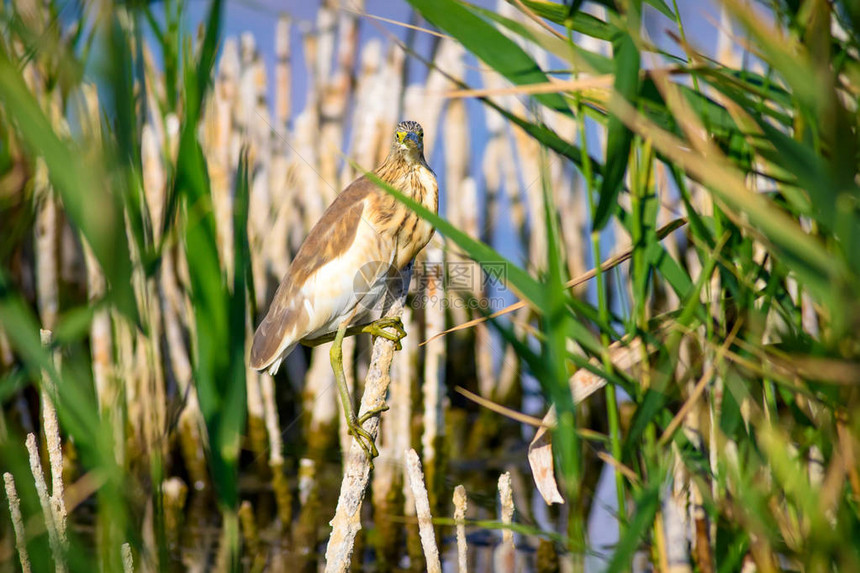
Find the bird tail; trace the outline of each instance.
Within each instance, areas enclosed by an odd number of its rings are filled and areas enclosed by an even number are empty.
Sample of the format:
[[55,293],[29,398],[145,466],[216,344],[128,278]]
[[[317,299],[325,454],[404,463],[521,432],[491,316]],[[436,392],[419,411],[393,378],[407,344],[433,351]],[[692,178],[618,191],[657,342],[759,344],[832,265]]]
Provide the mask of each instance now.
[[259,351],[255,357],[254,346],[252,346],[251,357],[249,364],[252,369],[259,371],[268,371],[269,374],[273,375],[277,373],[282,363],[292,352],[299,343],[297,341],[287,345],[281,352],[270,356],[266,359],[259,356]]

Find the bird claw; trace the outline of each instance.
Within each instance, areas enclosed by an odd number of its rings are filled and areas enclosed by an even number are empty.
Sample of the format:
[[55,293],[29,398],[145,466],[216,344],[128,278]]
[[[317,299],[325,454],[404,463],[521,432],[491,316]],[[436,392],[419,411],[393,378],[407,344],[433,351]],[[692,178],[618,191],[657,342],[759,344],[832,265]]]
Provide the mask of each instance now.
[[[369,333],[375,337],[381,337],[386,339],[395,343],[395,349],[399,351],[402,349],[401,339],[407,335],[403,325],[402,320],[398,317],[386,317],[373,322],[363,328],[363,331]],[[393,333],[387,330],[389,327],[396,332]]]
[[358,425],[363,425],[366,421],[372,417],[380,414],[390,409],[388,405],[381,405],[381,406],[370,408],[363,414],[358,417],[356,421]]
[[347,422],[347,433],[355,438],[356,441],[365,453],[370,463],[370,468],[373,469],[373,459],[379,455],[373,436],[360,425],[371,416],[389,408],[385,406],[378,409],[369,411],[358,418],[354,417]]

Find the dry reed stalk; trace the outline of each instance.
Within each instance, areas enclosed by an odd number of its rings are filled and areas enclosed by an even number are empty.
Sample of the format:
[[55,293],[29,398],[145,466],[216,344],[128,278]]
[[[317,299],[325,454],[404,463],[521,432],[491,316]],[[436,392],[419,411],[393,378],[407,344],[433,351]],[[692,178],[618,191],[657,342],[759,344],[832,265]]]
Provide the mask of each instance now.
[[[286,145],[281,138],[287,134],[278,134],[276,138],[274,151],[269,172],[270,179],[271,213],[270,228],[263,241],[261,237],[249,237],[252,259],[261,259],[260,263],[271,276],[281,279],[288,271],[291,260],[291,244],[299,240],[292,238],[302,231],[299,211],[294,204],[296,190],[290,183],[294,171],[287,157],[287,151],[278,147]],[[257,308],[264,308],[268,295],[269,280],[259,279],[255,273],[255,300]]]
[[49,539],[49,543],[55,563],[57,573],[67,571],[65,559],[65,550],[63,540],[60,535],[60,530],[57,524],[57,516],[55,512],[53,502],[48,492],[35,435],[29,432],[26,439],[26,446],[28,451],[31,470],[42,510]]
[[320,481],[317,475],[317,461],[303,457],[299,462],[298,477],[298,488],[300,507],[300,512],[292,533],[292,550],[300,560],[295,566],[299,569],[314,570],[318,555],[317,549],[318,541],[318,529],[321,509],[320,504]]
[[[289,150],[288,138],[292,107],[291,79],[291,50],[290,46],[291,22],[288,16],[281,15],[276,23],[275,44],[276,61],[275,72],[275,112],[269,171],[269,209],[270,223],[266,241],[256,242],[250,236],[252,258],[262,258],[268,271],[279,279],[287,272],[290,259],[290,230],[299,230],[297,211],[292,203],[295,189],[287,182],[292,176],[288,158]],[[258,308],[262,308],[266,303],[268,288],[267,281],[260,279],[255,273],[256,302]]]
[[139,398],[139,389],[134,370],[134,345],[131,327],[127,321],[115,311],[111,311],[111,322],[114,335],[114,356],[113,367],[118,389],[122,380],[122,397],[117,397],[121,400],[124,396],[127,428],[125,450],[127,459],[140,455],[141,451],[139,445],[143,440],[141,433],[143,427],[141,421],[141,404]]
[[166,177],[161,154],[161,146],[156,133],[151,124],[144,124],[141,133],[141,158],[143,187],[153,232],[152,239],[156,244],[161,240],[162,228],[164,221],[164,206]]
[[[61,548],[65,551],[68,545],[66,530],[67,513],[64,501],[63,460],[62,445],[57,414],[52,397],[57,397],[57,389],[46,372],[42,372],[42,384],[40,392],[42,407],[43,428],[51,473],[51,485],[50,504]],[[52,343],[52,334],[50,330],[40,330],[41,343],[44,348],[49,349]],[[53,353],[53,360],[55,367],[59,368],[59,357],[58,353]]]
[[[325,555],[327,572],[342,572],[347,570],[354,547],[355,537],[361,528],[360,513],[362,503],[369,480],[371,460],[366,457],[358,444],[353,442],[345,461],[344,475],[335,515],[330,523],[332,530]],[[395,347],[394,342],[378,337],[373,344],[372,356],[358,415],[361,416],[370,409],[383,406],[390,383],[390,371]],[[362,427],[375,439],[378,432],[379,416],[371,416]],[[397,303],[392,310],[391,316],[399,316],[403,308]]]
[[[248,416],[248,439],[250,448],[258,461],[264,463],[267,444],[267,436],[264,404],[261,387],[261,375],[254,369],[246,368],[246,397]],[[251,336],[246,336],[246,341],[250,344]]]
[[[343,145],[344,127],[348,105],[352,95],[353,83],[352,77],[356,58],[359,52],[357,16],[354,12],[339,10],[335,2],[328,0],[324,4],[331,7],[332,19],[336,13],[336,67],[324,74],[320,70],[323,80],[320,96],[320,131],[319,138],[320,160],[320,176],[339,190],[345,182],[340,181],[338,175],[338,163]],[[334,48],[329,42],[334,40],[335,20],[329,22],[333,30],[330,35],[326,30],[321,30],[321,48],[319,54],[320,58],[327,58],[325,64],[330,67]],[[351,7],[363,12],[363,1],[356,0]],[[324,8],[318,13],[322,19],[324,12],[328,18],[328,10]]]
[[[447,217],[457,227],[463,229],[467,222],[477,217],[477,206],[468,198],[463,196],[463,184],[470,174],[471,159],[469,134],[470,128],[466,111],[466,102],[463,98],[448,99],[442,129],[442,134],[445,153],[444,163],[446,184],[445,189],[447,201]],[[457,43],[445,54],[446,58],[436,63],[455,78],[465,77],[465,50]],[[456,87],[449,80],[448,87]]]
[[137,339],[140,379],[142,389],[141,396],[143,400],[145,446],[147,450],[163,457],[168,456],[167,423],[167,400],[164,375],[164,368],[161,350],[162,331],[161,308],[159,301],[158,288],[154,277],[144,281],[141,276],[141,297],[144,301],[141,305],[142,314],[149,325],[148,336],[139,331]]
[[48,171],[43,159],[37,158],[34,179],[34,197],[37,204],[36,209],[34,246],[36,262],[36,288],[39,313],[43,328],[54,329],[58,312],[58,257],[59,209],[48,178]]
[[283,133],[273,134],[273,128],[267,101],[267,88],[268,82],[265,64],[259,52],[255,47],[252,34],[242,34],[241,41],[243,62],[238,95],[236,116],[238,129],[231,133],[228,168],[235,179],[234,165],[238,162],[242,149],[246,150],[250,166],[248,229],[248,238],[252,252],[251,265],[256,291],[255,296],[261,307],[266,297],[266,262],[264,256],[255,256],[264,250],[262,245],[267,239],[271,227],[270,216],[272,208],[272,158],[277,136],[284,137]]
[[178,427],[180,449],[187,469],[192,486],[196,490],[202,490],[210,480],[201,436],[202,418],[197,398],[196,389],[192,383],[192,367],[185,343],[181,317],[187,307],[176,278],[175,269],[175,249],[167,247],[164,251],[160,274],[161,305],[163,312],[163,323],[170,366],[180,395],[186,397],[184,407],[179,414]]
[[[231,161],[231,145],[235,129],[243,127],[242,120],[248,112],[242,106],[241,91],[247,80],[246,76],[250,62],[246,60],[244,53],[246,46],[242,46],[243,55],[239,56],[239,49],[234,41],[226,41],[218,70],[216,87],[211,98],[207,100],[204,115],[207,119],[202,125],[202,136],[201,141],[206,158],[211,190],[212,205],[216,226],[216,241],[220,259],[228,277],[228,281],[232,281],[233,269],[232,190],[235,163]],[[253,53],[253,40],[250,49]]]
[[338,422],[338,410],[337,395],[334,375],[329,360],[329,351],[332,343],[327,343],[313,349],[310,367],[305,378],[303,393],[303,401],[310,414],[307,430],[308,450],[314,455],[318,455],[337,441],[337,434],[332,432]]
[[291,83],[290,79],[291,67],[291,51],[290,47],[291,27],[291,21],[289,15],[281,14],[278,18],[276,25],[275,40],[275,53],[276,57],[275,76],[275,113],[276,127],[282,134],[286,134],[289,120],[291,116]]
[[406,454],[406,471],[415,502],[416,513],[418,518],[419,530],[427,566],[426,570],[430,573],[441,573],[442,570],[432,522],[429,497],[424,483],[424,479],[418,454],[411,448]]
[[[247,79],[243,77],[241,81],[240,94],[242,98],[242,107],[245,111],[246,117],[246,140],[240,143],[250,147],[249,154],[253,166],[263,170],[268,168],[271,153],[272,131],[272,119],[270,115],[267,95],[268,91],[268,78],[265,63],[260,53],[256,48],[251,33],[243,33],[242,38],[243,50],[246,43],[251,47],[247,55],[243,53],[243,60],[246,56],[250,60],[243,71],[249,75]],[[233,165],[238,161],[240,148],[235,145],[239,142],[234,136],[230,160]],[[265,196],[269,195],[266,189]]]
[[[463,47],[456,41],[447,37],[440,40],[437,49],[434,60],[435,67],[428,72],[423,88],[424,94],[424,101],[418,115],[413,118],[425,127],[425,149],[432,151],[435,145],[436,132],[443,107],[447,101],[444,94],[457,86],[448,79],[446,73],[456,72],[459,67],[462,71],[461,61],[463,54]],[[459,80],[464,80],[462,76],[452,75]]]
[[[143,393],[145,414],[144,421],[150,425],[145,426],[146,442],[163,456],[167,456],[169,445],[166,438],[167,403],[161,345],[163,329],[162,308],[158,280],[154,277],[146,278],[141,270],[142,266],[137,262],[133,277],[133,282],[142,314],[149,328],[148,336],[139,336],[138,341],[145,354],[147,375],[143,379],[146,386]],[[164,218],[166,190],[166,177],[158,142],[154,132],[145,125],[142,130],[141,162],[145,201],[153,231],[153,241],[159,241]],[[135,259],[140,258],[140,253],[132,253]],[[97,108],[89,113],[99,114]],[[99,116],[95,114],[93,121]],[[90,105],[97,105],[96,101]]]
[[[526,213],[520,190],[519,176],[514,151],[509,142],[509,135],[506,129],[506,120],[497,112],[486,105],[487,125],[490,130],[490,139],[485,149],[484,164],[485,178],[490,171],[502,178],[499,183],[504,185],[509,205],[508,209],[513,228],[520,230],[520,238],[523,243],[527,243],[526,228]],[[488,89],[498,89],[510,85],[504,78],[487,67],[481,67],[482,84]],[[488,98],[509,111],[516,103],[514,96],[505,95]],[[493,215],[492,206],[488,201],[487,224],[495,224],[496,218],[489,218]],[[498,0],[496,9],[500,12],[507,9],[508,4],[503,0]]]
[[[375,166],[381,164],[390,150],[391,136],[397,123],[402,119],[400,96],[403,89],[403,70],[405,62],[405,53],[397,46],[393,45],[389,48],[378,76],[378,89],[375,95],[378,99],[373,106],[377,120],[377,138],[374,142],[373,148],[375,156],[371,164]],[[429,148],[425,139],[425,150]],[[359,145],[367,145],[363,141]]]
[[[352,115],[352,134],[349,147],[349,155],[358,165],[366,169],[372,169],[376,162],[383,139],[386,135],[382,133],[384,111],[382,107],[385,100],[384,94],[386,89],[383,79],[383,52],[381,42],[377,39],[369,39],[361,51],[354,95],[355,110]],[[349,180],[356,176],[351,164],[344,162],[342,180]]]
[[187,500],[188,488],[180,478],[174,476],[163,481],[162,487],[164,531],[167,550],[172,554],[177,554],[180,548],[185,506]]
[[134,573],[134,564],[133,555],[131,547],[129,543],[123,543],[121,547],[121,556],[123,567],[123,573]]
[[467,508],[467,496],[466,491],[463,485],[457,485],[454,490],[453,501],[455,507],[454,518],[456,526],[456,532],[458,555],[458,569],[460,573],[467,573],[468,569],[468,548],[465,531],[465,520]]
[[403,525],[388,517],[403,513],[404,488],[403,472],[405,451],[411,446],[412,385],[416,377],[414,362],[417,357],[417,339],[412,333],[419,332],[412,307],[405,307],[402,319],[409,335],[401,340],[402,349],[395,354],[391,369],[391,382],[389,396],[390,409],[380,423],[377,444],[379,452],[372,478],[372,497],[374,521],[378,533],[377,537],[376,552],[382,568],[396,564],[403,548]]
[[404,324],[409,325],[408,332],[412,334],[401,340],[402,349],[395,355],[395,361],[392,371],[392,379],[390,395],[391,409],[386,417],[387,427],[392,435],[391,443],[392,449],[393,462],[402,478],[402,471],[404,459],[404,453],[410,445],[412,440],[412,403],[413,381],[417,380],[419,375],[416,367],[418,363],[418,333],[420,332],[418,320],[412,308],[405,308],[404,313]]
[[689,522],[685,517],[684,502],[685,497],[683,487],[688,481],[683,464],[673,443],[673,448],[675,456],[675,477],[673,487],[665,489],[661,504],[662,526],[665,543],[665,557],[667,566],[665,570],[669,573],[691,573],[688,538]]
[[31,569],[29,555],[27,549],[27,542],[22,515],[20,507],[20,499],[18,495],[13,475],[7,472],[4,475],[4,480],[5,490],[9,504],[10,512],[15,538],[15,545],[18,552],[23,573],[29,573]]
[[510,528],[513,522],[514,508],[512,485],[510,472],[504,472],[500,477],[498,481],[500,521],[503,525],[502,534],[502,544],[496,547],[493,559],[495,571],[513,572],[516,568],[516,555],[513,532]]
[[499,112],[489,106],[484,105],[485,121],[488,133],[481,162],[481,170],[484,179],[485,201],[485,222],[479,239],[489,244],[493,241],[495,231],[495,227],[500,217],[500,196],[502,185],[502,164],[501,159],[502,149],[505,145],[505,119]]
[[[117,463],[123,464],[125,457],[124,429],[120,407],[120,389],[114,371],[112,354],[113,346],[110,314],[105,308],[94,313],[90,329],[90,345],[95,389],[101,416],[109,422],[114,438],[114,453]],[[87,283],[88,299],[93,302],[100,300],[106,294],[106,283],[98,263],[88,245],[84,242],[84,249],[87,272]]]
[[246,550],[246,554],[251,558],[251,564],[250,571],[255,573],[264,570],[266,563],[266,555],[261,549],[261,542],[252,505],[248,500],[244,500],[240,506],[238,514],[243,538]]
[[[542,425],[537,430],[529,446],[528,459],[535,483],[546,504],[565,503],[559,491],[555,479],[550,429],[557,423],[555,406],[553,404],[542,420]],[[652,348],[643,344],[640,338],[631,339],[626,338],[611,344],[608,348],[609,358],[616,370],[630,372],[652,352]],[[579,404],[588,397],[606,385],[607,380],[582,367],[570,379],[571,394],[575,405]],[[599,364],[598,360],[592,359],[593,364]]]
[[[692,544],[692,548],[699,570],[705,573],[710,573],[713,569],[710,545],[707,532],[707,515],[704,505],[704,500],[698,482],[694,480],[684,471],[686,475],[681,478],[676,474],[675,483],[675,494],[680,495],[682,489],[686,488],[688,513],[687,527]],[[690,409],[684,420],[683,429],[685,435],[690,442],[698,451],[702,451],[704,446],[702,432],[701,407],[695,407]],[[695,389],[696,383],[691,380],[687,385],[687,394],[691,396]],[[689,350],[688,345],[683,345],[682,350]],[[676,465],[680,459],[676,457]]]
[[[445,432],[445,342],[440,339],[427,344],[425,349],[424,380],[422,388],[424,409],[423,413],[424,427],[421,441],[424,460],[427,471],[429,488],[434,498],[437,490],[437,474],[441,461],[441,453]],[[427,332],[436,332],[445,327],[445,301],[443,252],[439,245],[440,239],[432,241],[425,251],[426,255],[424,272],[425,292],[425,323]]]
[[292,519],[292,495],[284,471],[283,444],[276,402],[274,383],[272,376],[263,372],[260,377],[264,410],[264,417],[269,446],[269,465],[272,472],[272,484],[278,516],[280,520],[282,531],[289,531]]
[[166,102],[164,79],[157,62],[152,52],[149,42],[143,41],[142,55],[145,81],[144,86],[148,115],[145,119],[145,124],[150,125],[161,148],[164,148],[164,142],[166,141],[164,120],[168,111],[162,107],[161,102]]
[[316,140],[318,129],[318,119],[315,111],[306,108],[295,120],[294,141],[293,146],[295,151],[292,165],[295,175],[295,187],[299,192],[297,200],[303,207],[302,213],[303,217],[302,226],[305,235],[321,216],[324,210],[330,203],[335,193],[334,187],[328,187],[336,182],[321,181],[316,171],[318,163]]

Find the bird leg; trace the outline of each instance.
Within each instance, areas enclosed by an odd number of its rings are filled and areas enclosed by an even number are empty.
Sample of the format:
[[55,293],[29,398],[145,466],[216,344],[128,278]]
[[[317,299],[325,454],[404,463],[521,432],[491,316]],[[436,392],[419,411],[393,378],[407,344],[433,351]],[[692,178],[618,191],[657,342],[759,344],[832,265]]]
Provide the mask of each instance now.
[[[345,331],[344,337],[353,336],[363,333],[369,333],[373,336],[380,336],[396,343],[396,349],[400,351],[401,347],[400,340],[407,335],[400,318],[391,317],[380,319],[372,323],[366,325],[348,326]],[[336,332],[326,334],[317,338],[301,340],[301,344],[308,347],[316,347],[336,339]],[[383,329],[392,327],[397,332],[393,334]]]
[[369,459],[372,469],[373,465],[372,459],[379,455],[372,435],[362,427],[363,423],[372,416],[388,409],[388,406],[383,406],[369,410],[359,418],[355,414],[346,380],[343,364],[343,356],[342,352],[343,340],[347,330],[348,319],[339,326],[330,350],[330,358],[333,371],[335,376],[346,421],[348,434],[354,437]]

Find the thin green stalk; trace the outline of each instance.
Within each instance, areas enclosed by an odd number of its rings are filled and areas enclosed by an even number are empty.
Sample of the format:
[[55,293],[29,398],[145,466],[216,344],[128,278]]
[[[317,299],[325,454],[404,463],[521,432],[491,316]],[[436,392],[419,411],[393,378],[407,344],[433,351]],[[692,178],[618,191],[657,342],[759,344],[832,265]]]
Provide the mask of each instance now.
[[[610,447],[613,458],[620,461],[622,454],[621,436],[616,389],[613,384],[606,384],[607,415],[609,427]],[[599,263],[601,260],[600,233],[596,231],[590,234],[593,258],[596,270],[596,285],[598,296],[598,309],[600,318],[603,323],[609,323],[610,317],[607,296],[607,289],[603,271]],[[590,159],[588,155],[587,135],[583,121],[579,121],[580,148],[582,152],[583,176],[586,182],[586,194],[590,216],[594,218],[595,208],[594,194],[597,190],[593,177]],[[618,509],[619,537],[626,525],[627,518],[626,503],[626,487],[623,474],[616,467],[615,472],[615,480]],[[607,372],[612,372],[613,366],[607,353],[603,353],[603,365]],[[608,334],[603,330],[600,334],[602,347],[608,348],[610,341]],[[577,113],[580,118],[581,106],[577,105]]]
[[[678,7],[677,0],[673,0],[673,5],[676,23],[678,27],[679,33],[682,40],[685,44],[687,42],[686,33],[680,16],[680,12]],[[696,73],[692,73],[691,76],[694,88],[697,92],[701,93],[698,80]]]

